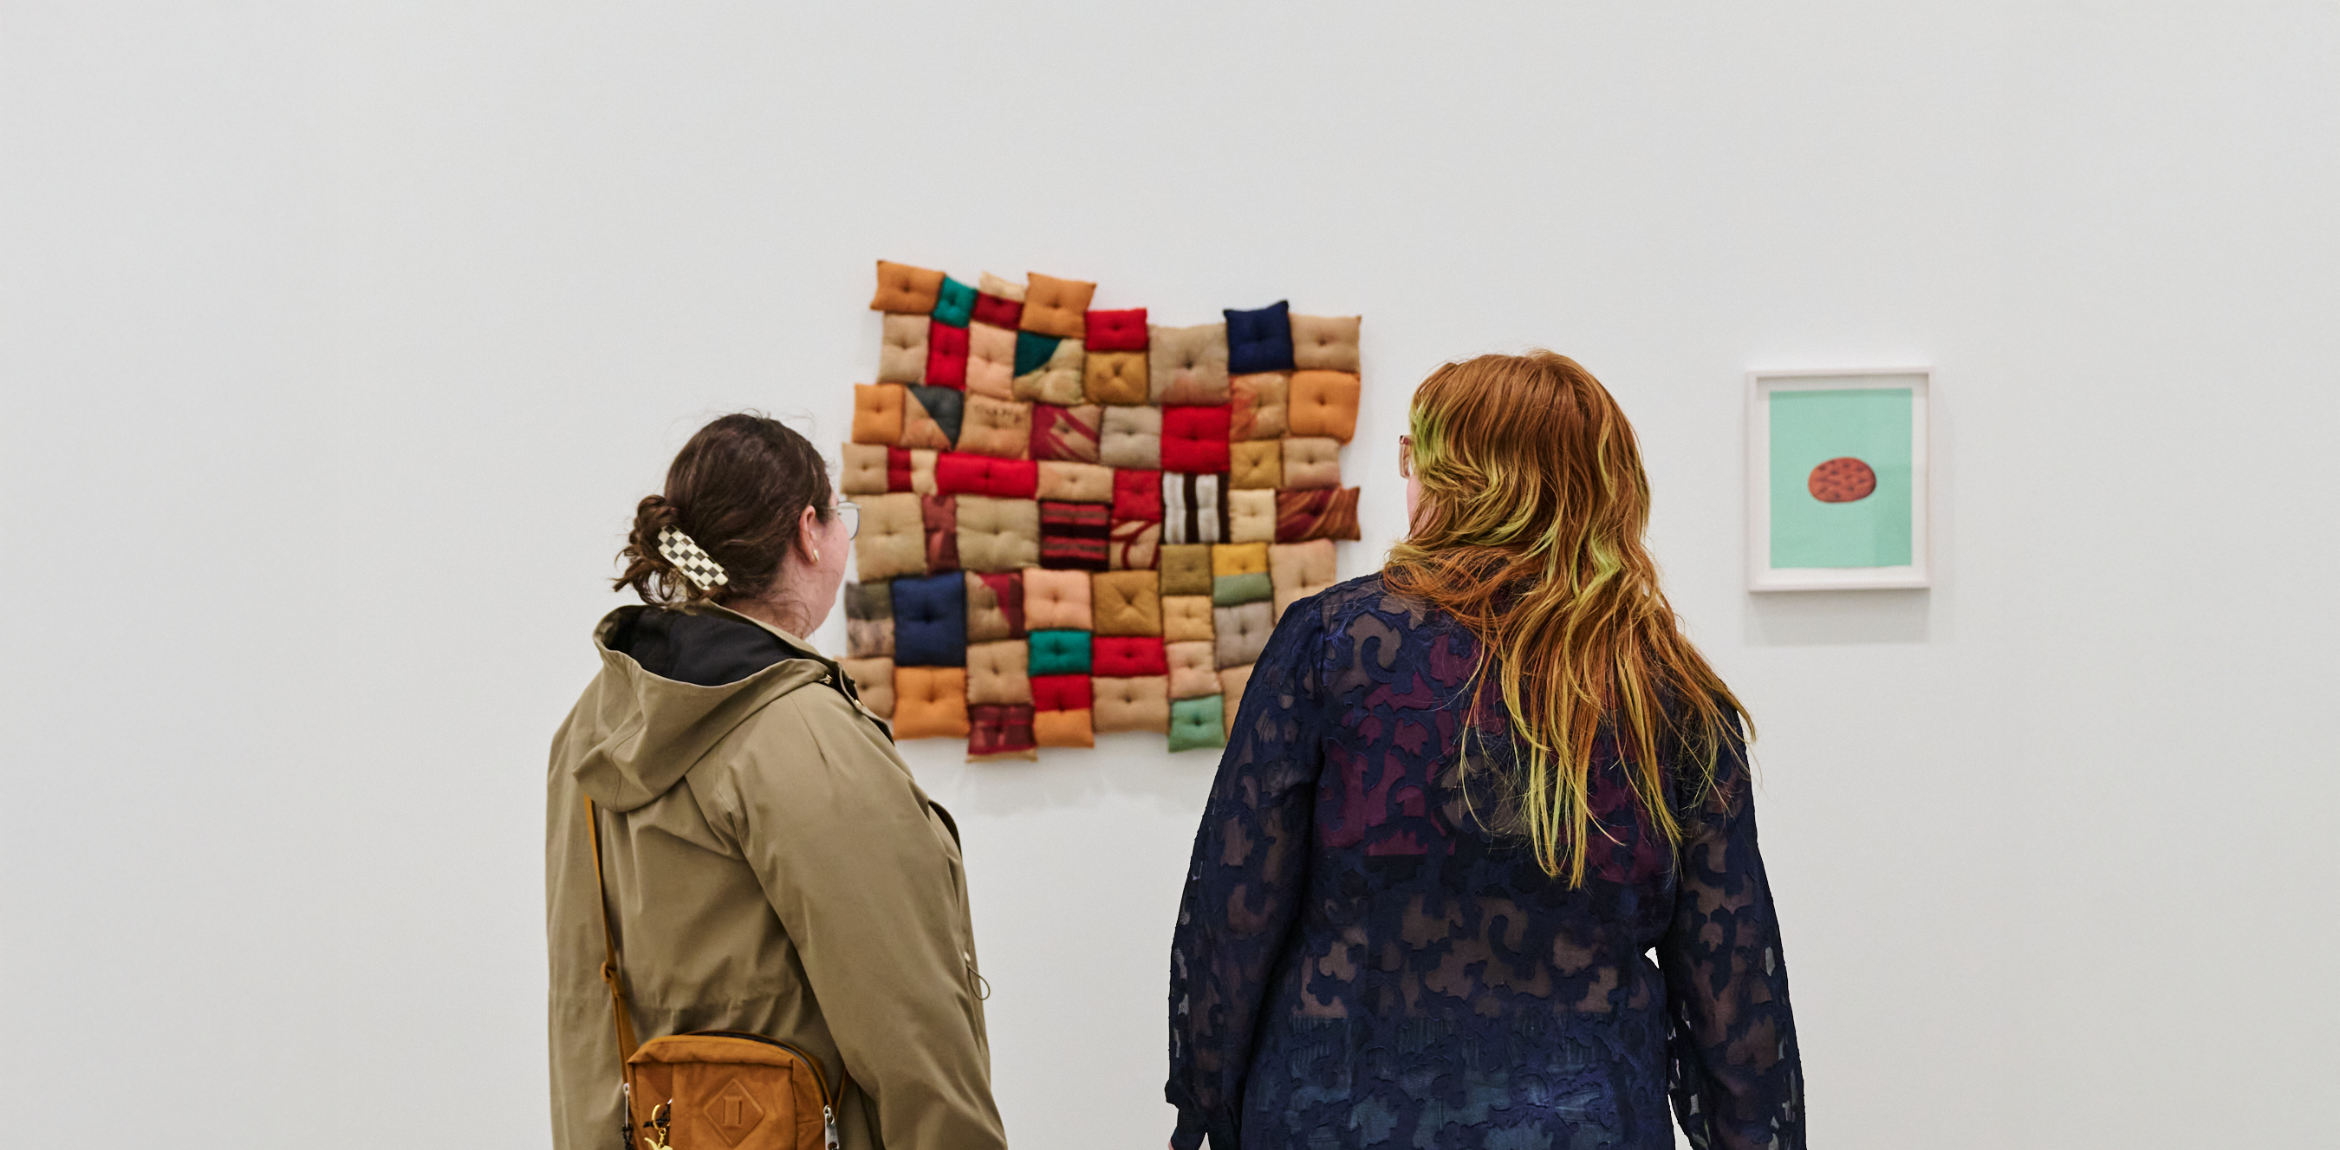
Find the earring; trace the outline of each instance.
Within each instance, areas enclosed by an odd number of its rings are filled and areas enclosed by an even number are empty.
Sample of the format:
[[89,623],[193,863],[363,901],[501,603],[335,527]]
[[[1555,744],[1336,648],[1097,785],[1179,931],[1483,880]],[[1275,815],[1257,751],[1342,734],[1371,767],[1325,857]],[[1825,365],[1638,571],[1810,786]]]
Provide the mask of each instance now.
[[812,550],[811,558],[813,562],[817,563],[820,562],[820,555],[817,548]]

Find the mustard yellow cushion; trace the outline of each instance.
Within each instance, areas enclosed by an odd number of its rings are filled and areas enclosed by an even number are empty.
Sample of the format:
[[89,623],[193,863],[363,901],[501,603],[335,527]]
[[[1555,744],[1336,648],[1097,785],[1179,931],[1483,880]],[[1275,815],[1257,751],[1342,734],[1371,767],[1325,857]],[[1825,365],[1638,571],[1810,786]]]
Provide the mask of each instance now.
[[1212,589],[1211,544],[1171,544],[1161,547],[1159,563],[1159,591],[1165,595],[1209,595]]
[[902,435],[905,390],[902,385],[888,383],[871,385],[855,384],[855,407],[851,438],[854,443],[894,445]]
[[1141,405],[1149,402],[1147,353],[1142,351],[1088,351],[1084,361],[1084,390],[1087,401],[1094,403],[1124,405]]
[[1290,435],[1328,437],[1344,444],[1353,438],[1361,395],[1361,382],[1356,373],[1304,370],[1295,372],[1291,378],[1288,420]]
[[1281,486],[1283,454],[1279,440],[1239,440],[1230,443],[1230,488],[1235,489],[1272,489]]
[[1269,573],[1269,545],[1264,543],[1214,544],[1210,550],[1211,572],[1214,577]]
[[1085,339],[1085,317],[1096,288],[1095,283],[1057,278],[1034,272],[1029,274],[1020,326],[1022,330],[1076,340]]
[[1155,573],[1146,571],[1107,571],[1090,573],[1093,633],[1103,636],[1159,636],[1162,632],[1159,593]]
[[966,698],[966,670],[962,667],[913,667],[897,666],[894,670],[894,711],[892,726],[896,740],[936,737],[965,738],[970,729]]
[[929,315],[938,301],[944,277],[944,272],[878,260],[877,265],[877,289],[870,306],[872,311]]
[[1091,747],[1095,745],[1092,726],[1092,711],[1088,708],[1067,710],[1039,711],[1033,715],[1033,729],[1036,745],[1043,747]]

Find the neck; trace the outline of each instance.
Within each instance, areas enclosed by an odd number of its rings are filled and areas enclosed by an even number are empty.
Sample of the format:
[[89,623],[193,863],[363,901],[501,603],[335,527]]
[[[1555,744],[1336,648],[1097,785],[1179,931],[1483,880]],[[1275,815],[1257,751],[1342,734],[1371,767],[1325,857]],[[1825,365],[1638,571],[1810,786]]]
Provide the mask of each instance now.
[[812,629],[811,613],[802,603],[790,597],[776,595],[757,599],[741,599],[723,604],[727,608],[801,638],[805,637]]

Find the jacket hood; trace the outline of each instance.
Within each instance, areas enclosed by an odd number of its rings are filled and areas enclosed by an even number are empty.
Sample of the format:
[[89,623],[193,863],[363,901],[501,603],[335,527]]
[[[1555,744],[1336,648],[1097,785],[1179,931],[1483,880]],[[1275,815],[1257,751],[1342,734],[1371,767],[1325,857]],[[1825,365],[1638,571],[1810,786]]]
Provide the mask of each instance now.
[[837,666],[799,638],[730,610],[704,603],[680,608],[630,606],[614,610],[595,627],[594,640],[604,666],[579,706],[589,721],[577,732],[592,742],[570,769],[580,789],[605,809],[630,812],[669,790],[721,739],[773,701],[809,684],[837,684],[852,695]]

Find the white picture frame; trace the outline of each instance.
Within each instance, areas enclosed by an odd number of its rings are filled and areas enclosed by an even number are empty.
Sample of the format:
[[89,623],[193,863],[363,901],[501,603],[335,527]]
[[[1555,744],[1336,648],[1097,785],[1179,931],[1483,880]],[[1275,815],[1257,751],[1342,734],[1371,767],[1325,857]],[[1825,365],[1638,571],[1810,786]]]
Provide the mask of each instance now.
[[[1929,366],[1761,369],[1747,371],[1747,525],[1748,589],[1753,592],[1928,588],[1932,585],[1931,495],[1933,487],[1929,413],[1933,371]],[[1773,566],[1775,493],[1774,489],[1772,400],[1777,393],[1909,388],[1910,442],[1908,446],[1909,563],[1881,566]],[[1791,521],[1805,513],[1791,506],[1783,514]]]

